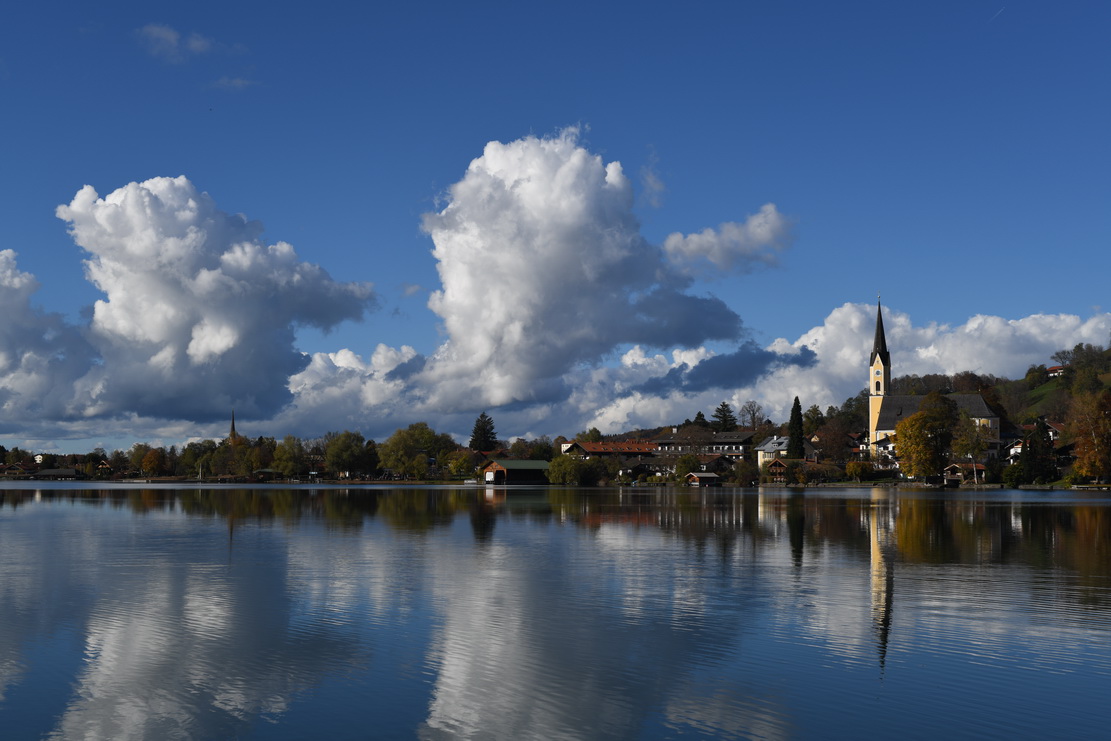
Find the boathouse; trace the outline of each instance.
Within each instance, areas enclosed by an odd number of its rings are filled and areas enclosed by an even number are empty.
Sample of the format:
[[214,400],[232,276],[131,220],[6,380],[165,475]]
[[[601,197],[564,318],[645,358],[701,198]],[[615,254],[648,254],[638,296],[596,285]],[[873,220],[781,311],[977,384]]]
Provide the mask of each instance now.
[[546,461],[507,459],[489,460],[482,468],[483,481],[488,484],[548,484],[547,471],[550,464]]

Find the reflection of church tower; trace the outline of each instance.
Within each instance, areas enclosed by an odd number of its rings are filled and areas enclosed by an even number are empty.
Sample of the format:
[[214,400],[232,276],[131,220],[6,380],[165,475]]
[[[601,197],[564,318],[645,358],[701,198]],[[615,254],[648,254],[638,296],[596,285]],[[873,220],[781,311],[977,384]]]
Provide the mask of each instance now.
[[870,511],[870,522],[871,608],[873,628],[876,634],[881,670],[884,666],[891,628],[893,607],[894,576],[893,529],[891,523],[891,500],[873,499]]
[[873,349],[870,357],[867,387],[869,391],[869,442],[873,447],[877,441],[876,437],[878,423],[884,396],[888,394],[891,381],[891,367],[890,354],[887,349],[881,306],[877,301],[877,315]]

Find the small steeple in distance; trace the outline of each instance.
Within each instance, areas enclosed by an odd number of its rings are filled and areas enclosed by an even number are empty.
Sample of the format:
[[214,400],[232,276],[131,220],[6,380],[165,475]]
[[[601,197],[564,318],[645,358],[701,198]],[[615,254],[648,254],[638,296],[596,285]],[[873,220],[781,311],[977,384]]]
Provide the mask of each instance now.
[[231,416],[231,420],[230,431],[228,437],[229,441],[234,441],[239,437],[236,431],[234,410],[232,410]]

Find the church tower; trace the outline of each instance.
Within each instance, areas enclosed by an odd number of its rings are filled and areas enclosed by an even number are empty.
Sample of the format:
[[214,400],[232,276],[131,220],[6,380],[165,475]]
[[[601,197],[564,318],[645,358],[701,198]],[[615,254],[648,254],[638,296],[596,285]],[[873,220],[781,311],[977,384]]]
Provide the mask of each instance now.
[[234,444],[238,442],[239,436],[236,431],[234,409],[231,414],[231,422],[230,431],[227,439],[230,443]]
[[870,357],[867,387],[869,391],[869,442],[873,444],[877,442],[876,437],[877,426],[884,396],[888,394],[891,380],[891,366],[890,355],[887,349],[881,306],[877,301],[877,315],[873,349]]

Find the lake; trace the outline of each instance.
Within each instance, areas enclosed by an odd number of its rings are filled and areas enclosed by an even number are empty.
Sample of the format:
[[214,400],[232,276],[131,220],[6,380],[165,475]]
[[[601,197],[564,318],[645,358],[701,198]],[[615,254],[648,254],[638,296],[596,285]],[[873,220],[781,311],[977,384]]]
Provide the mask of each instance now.
[[9,482],[0,491],[0,734],[5,739],[573,739],[1104,738],[1111,718],[1111,492],[945,491],[894,489],[598,489],[438,487],[346,488],[174,488]]

